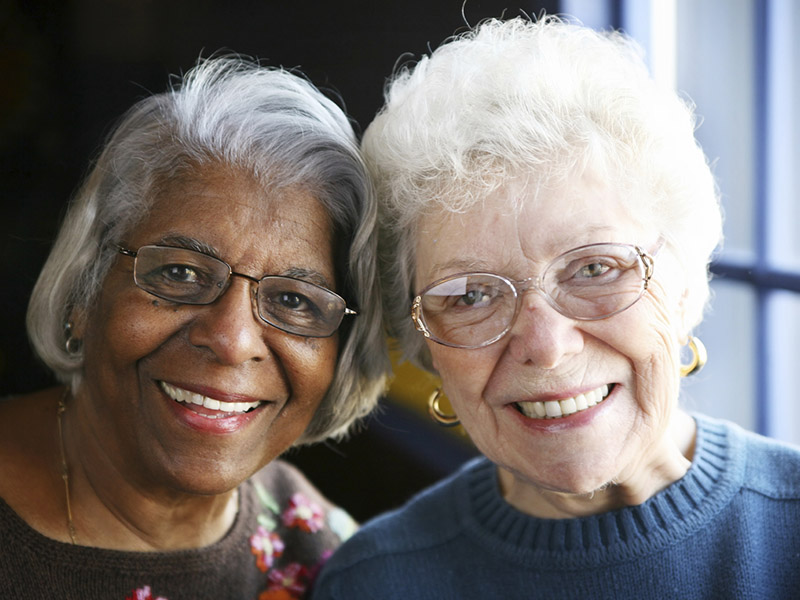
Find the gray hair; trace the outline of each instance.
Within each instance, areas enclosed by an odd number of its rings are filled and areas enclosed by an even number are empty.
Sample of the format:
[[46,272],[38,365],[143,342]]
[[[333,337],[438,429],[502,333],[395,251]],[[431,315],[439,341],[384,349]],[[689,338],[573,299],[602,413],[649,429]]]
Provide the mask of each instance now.
[[358,307],[359,315],[341,328],[338,361],[333,383],[297,445],[344,435],[353,423],[370,412],[384,389],[389,366],[381,324],[380,289],[376,266],[376,205],[373,190],[350,123],[340,108],[300,76],[278,68],[267,68],[241,57],[218,57],[201,61],[165,92],[139,101],[121,118],[73,201],[33,291],[27,314],[28,335],[37,354],[54,372],[58,379],[76,389],[82,377],[83,353],[67,353],[65,325],[74,309],[90,309],[117,254],[115,247],[146,214],[160,190],[172,178],[186,176],[209,165],[221,165],[247,173],[266,187],[300,186],[312,192],[328,211],[333,225],[336,274],[341,296]]
[[385,105],[364,134],[362,148],[379,196],[380,260],[389,333],[398,340],[406,358],[430,370],[430,354],[408,315],[414,284],[417,227],[421,217],[434,211],[460,212],[469,209],[512,180],[522,180],[538,191],[564,184],[586,172],[620,187],[626,207],[658,228],[668,250],[678,259],[686,280],[686,332],[700,322],[709,294],[708,263],[722,236],[718,191],[707,160],[694,137],[695,121],[692,107],[671,91],[658,86],[649,75],[635,43],[617,32],[600,33],[550,16],[536,21],[518,18],[507,21],[489,20],[440,46],[412,67],[402,66],[385,88]]

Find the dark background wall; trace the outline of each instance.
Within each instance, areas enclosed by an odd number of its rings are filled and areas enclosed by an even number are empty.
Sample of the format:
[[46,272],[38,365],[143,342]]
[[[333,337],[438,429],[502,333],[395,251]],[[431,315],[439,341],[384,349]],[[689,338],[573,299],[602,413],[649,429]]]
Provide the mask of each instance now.
[[[0,396],[34,390],[53,381],[29,350],[23,326],[27,300],[66,205],[115,119],[139,98],[165,89],[169,75],[187,70],[200,57],[223,49],[261,58],[266,64],[300,68],[316,85],[342,97],[347,111],[363,130],[382,103],[382,85],[401,55],[414,60],[452,34],[484,18],[557,11],[558,0],[515,2],[507,0],[468,0],[462,10],[462,0],[407,0],[403,2],[372,0],[327,1],[203,0],[0,0],[0,320]],[[443,437],[400,407],[389,404],[364,433],[345,444],[318,447],[290,455],[330,496],[362,519],[402,501],[413,491],[432,481],[472,452],[466,444]]]

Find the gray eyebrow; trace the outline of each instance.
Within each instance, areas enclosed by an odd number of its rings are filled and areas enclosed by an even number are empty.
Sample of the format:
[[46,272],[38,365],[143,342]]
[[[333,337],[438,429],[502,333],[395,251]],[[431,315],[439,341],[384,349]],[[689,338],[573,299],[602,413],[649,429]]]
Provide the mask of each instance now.
[[218,250],[207,243],[187,236],[170,234],[163,237],[156,244],[163,245],[183,248],[196,251],[211,256],[220,260],[223,260]]
[[305,269],[298,267],[291,267],[280,274],[282,275],[303,280],[309,281],[325,288],[333,291],[326,277],[317,271],[313,270]]
[[[157,242],[160,245],[174,246],[196,251],[213,257],[227,263],[218,250],[207,243],[188,236],[178,235],[166,235]],[[327,289],[332,290],[331,286],[326,277],[318,271],[299,267],[291,267],[280,273],[272,273],[257,275],[255,276],[259,278],[268,275],[280,275],[311,282]]]

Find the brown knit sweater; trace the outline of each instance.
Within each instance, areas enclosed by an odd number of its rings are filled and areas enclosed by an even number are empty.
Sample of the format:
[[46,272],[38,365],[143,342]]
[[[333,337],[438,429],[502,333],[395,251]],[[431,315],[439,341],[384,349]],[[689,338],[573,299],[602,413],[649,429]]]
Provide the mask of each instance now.
[[0,598],[29,599],[120,600],[287,600],[304,597],[320,566],[335,547],[354,530],[355,524],[344,511],[331,506],[296,469],[280,461],[274,462],[240,486],[238,515],[230,531],[218,542],[205,548],[167,552],[126,552],[65,544],[43,536],[26,524],[4,501],[0,500]]

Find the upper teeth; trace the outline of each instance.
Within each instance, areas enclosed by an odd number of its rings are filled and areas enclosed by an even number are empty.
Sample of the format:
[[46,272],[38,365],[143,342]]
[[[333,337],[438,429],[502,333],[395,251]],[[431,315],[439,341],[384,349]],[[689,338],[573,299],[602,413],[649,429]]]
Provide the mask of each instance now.
[[253,402],[224,402],[174,386],[162,381],[161,386],[167,395],[176,401],[191,404],[200,405],[208,409],[229,413],[237,412],[241,413],[256,407],[261,403],[259,401]]
[[600,403],[609,395],[609,389],[608,385],[604,385],[599,388],[573,397],[556,401],[534,402],[517,402],[516,405],[525,416],[532,418],[557,418],[570,415],[583,410]]

